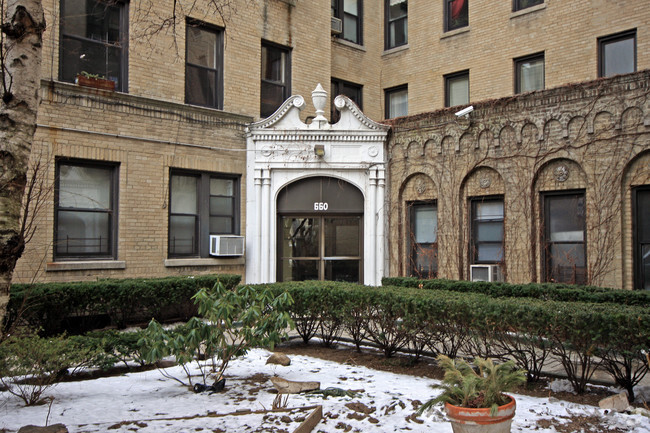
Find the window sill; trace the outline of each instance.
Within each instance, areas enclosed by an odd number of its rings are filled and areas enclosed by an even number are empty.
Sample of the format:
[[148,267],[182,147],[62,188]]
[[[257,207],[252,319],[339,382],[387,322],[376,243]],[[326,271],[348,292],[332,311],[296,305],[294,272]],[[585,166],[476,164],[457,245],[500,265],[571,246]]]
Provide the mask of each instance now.
[[165,259],[164,264],[165,267],[182,267],[213,266],[222,266],[226,265],[230,266],[237,265],[245,265],[245,258],[237,256],[238,257],[224,258],[189,258],[169,259]]
[[359,51],[366,52],[366,48],[362,45],[342,39],[337,37],[333,37],[332,40],[336,43],[340,45],[354,49]]
[[71,271],[96,270],[105,270],[126,269],[126,261],[106,260],[89,260],[87,261],[76,261],[54,262],[47,263],[46,268],[46,272]]
[[538,5],[512,12],[510,16],[510,19],[516,18],[525,15],[542,10],[546,8],[546,3],[543,3]]
[[408,50],[410,45],[406,44],[404,45],[403,45],[385,50],[382,54],[382,56],[386,56],[404,51]]
[[441,35],[440,39],[444,39],[456,36],[462,34],[470,32],[470,28],[471,27],[467,26],[461,28],[449,31],[446,32]]

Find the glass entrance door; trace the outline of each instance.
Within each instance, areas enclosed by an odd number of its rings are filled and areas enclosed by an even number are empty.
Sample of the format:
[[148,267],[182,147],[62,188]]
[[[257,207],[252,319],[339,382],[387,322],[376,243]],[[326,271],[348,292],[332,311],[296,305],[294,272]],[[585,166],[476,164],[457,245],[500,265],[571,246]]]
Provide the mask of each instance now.
[[280,224],[279,231],[280,235],[278,269],[277,281],[329,280],[334,281],[360,282],[362,275],[361,234],[362,220],[361,216],[283,216],[279,218]]

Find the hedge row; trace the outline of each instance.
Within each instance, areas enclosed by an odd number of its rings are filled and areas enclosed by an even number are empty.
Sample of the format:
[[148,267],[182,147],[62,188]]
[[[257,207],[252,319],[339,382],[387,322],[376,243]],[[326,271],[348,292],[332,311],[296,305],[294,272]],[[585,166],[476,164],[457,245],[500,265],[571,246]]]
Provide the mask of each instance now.
[[529,372],[529,379],[536,380],[551,357],[560,362],[576,391],[583,392],[595,369],[601,366],[611,373],[615,381],[632,395],[632,388],[649,371],[641,351],[650,348],[650,309],[641,306],[598,303],[551,301],[532,298],[493,297],[482,293],[436,290],[424,290],[390,286],[371,288],[355,284],[326,282],[300,282],[269,285],[279,292],[287,290],[294,299],[291,314],[298,332],[306,342],[318,334],[325,345],[336,343],[344,331],[358,346],[369,342],[381,348],[387,357],[399,350],[407,350],[418,358],[425,350],[434,354],[442,353],[452,357],[459,355],[512,359]]
[[632,305],[650,307],[650,291],[612,289],[593,286],[578,286],[565,284],[545,283],[516,284],[492,282],[475,282],[438,279],[419,279],[412,277],[391,277],[382,279],[382,285],[435,290],[481,293],[493,297],[504,297],[531,298],[566,302],[611,303],[622,305]]
[[44,334],[54,335],[65,331],[69,333],[81,333],[104,326],[111,325],[123,328],[128,325],[153,318],[164,320],[171,318],[187,319],[196,313],[191,297],[202,287],[212,287],[219,280],[227,287],[234,287],[242,280],[240,275],[206,275],[204,276],[184,276],[149,279],[109,279],[90,282],[27,284],[12,284],[10,301],[8,306],[6,327],[18,320],[35,329],[42,329]]

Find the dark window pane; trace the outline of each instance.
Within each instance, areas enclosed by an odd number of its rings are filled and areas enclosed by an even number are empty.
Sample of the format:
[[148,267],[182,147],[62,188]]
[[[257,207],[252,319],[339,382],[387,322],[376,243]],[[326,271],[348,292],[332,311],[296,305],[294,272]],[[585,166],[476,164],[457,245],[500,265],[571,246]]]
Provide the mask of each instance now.
[[229,197],[210,197],[210,215],[218,215],[222,216],[227,215],[233,215],[233,198]]
[[545,1],[543,0],[515,0],[515,11],[518,10],[527,8],[536,5],[541,4]]
[[283,257],[319,257],[319,228],[318,219],[308,218],[283,218],[283,243],[281,251]]
[[503,238],[503,221],[499,222],[491,222],[487,223],[485,222],[477,223],[477,231],[478,241],[483,242],[502,242]]
[[427,278],[436,277],[438,268],[437,248],[437,244],[416,244],[414,247],[414,254],[412,255],[411,272],[411,276],[418,276],[422,278]]
[[113,210],[115,206],[113,194],[114,167],[91,165],[60,163],[57,167],[57,190],[55,238],[55,258],[77,256],[104,257],[113,254],[113,234],[114,228]]
[[389,16],[389,20],[393,21],[393,20],[407,16],[408,9],[408,5],[407,0],[389,0],[389,6],[388,10]]
[[408,4],[406,0],[388,0],[388,3],[386,11],[386,23],[385,23],[387,35],[386,36],[386,49],[392,48],[406,44],[408,40],[408,17]]
[[55,240],[57,254],[102,255],[110,253],[110,213],[100,212],[60,211],[58,213],[57,239]]
[[635,42],[634,38],[628,38],[604,43],[603,44],[603,76],[609,76],[634,72],[635,68],[634,54],[635,50]]
[[501,243],[495,244],[486,243],[482,243],[477,246],[477,262],[485,263],[486,262],[497,263],[503,261],[503,247]]
[[641,258],[642,280],[641,288],[648,290],[650,290],[650,244],[642,245]]
[[279,85],[263,82],[261,88],[261,110],[262,116],[270,116],[284,101],[284,87]]
[[112,168],[106,168],[66,165],[61,164],[59,168],[59,200],[58,204],[60,208],[108,209],[111,209],[111,190]]
[[546,244],[545,252],[547,269],[546,274],[547,281],[551,281],[578,284],[584,284],[586,280],[586,265],[584,232],[585,224],[584,193],[577,194],[551,195],[545,197],[545,210]]
[[187,62],[195,65],[202,66],[206,68],[215,69],[217,68],[217,38],[216,33],[207,31],[196,27],[188,26],[188,39],[187,43],[188,47],[187,54]]
[[447,106],[451,107],[459,105],[464,105],[469,103],[469,74],[463,74],[452,76],[447,78]]
[[414,216],[414,224],[413,233],[415,242],[420,243],[435,243],[437,240],[437,208],[434,206],[418,206],[413,208]]
[[358,17],[345,14],[343,21],[343,35],[344,39],[354,42],[358,42]]
[[437,257],[437,206],[434,204],[416,203],[410,205],[410,216],[409,241],[411,250],[410,255],[409,271],[410,275],[422,278],[428,278],[435,277],[437,273],[438,262]]
[[282,261],[283,271],[282,273],[283,277],[283,281],[294,281],[317,280],[319,279],[319,260],[296,260],[286,259]]
[[262,78],[265,80],[274,81],[280,83],[284,83],[286,78],[286,67],[285,69],[286,61],[284,51],[277,48],[269,47],[262,47]]
[[398,90],[392,90],[386,92],[387,118],[392,118],[396,117],[405,116],[408,114],[408,89],[400,89]]
[[216,75],[216,71],[201,68],[187,65],[186,70],[186,97],[187,103],[211,107],[216,106],[217,84]]
[[197,244],[196,240],[197,232],[196,221],[197,221],[195,216],[188,216],[170,215],[169,230],[169,249],[171,254],[184,255],[188,255],[197,254]]
[[579,197],[573,196],[564,197],[560,196],[550,200],[549,204],[550,226],[550,242],[582,242],[584,239],[584,197],[580,196]]
[[229,217],[216,217],[212,216],[214,217],[210,217],[210,234],[229,234],[233,232],[233,218]]
[[60,79],[67,81],[74,81],[76,75],[83,71],[92,74],[96,74],[116,82],[118,89],[125,90],[122,74],[127,36],[123,34],[122,23],[125,4],[118,2],[107,3],[91,0],[64,0],[62,4],[61,50],[60,65]]
[[359,256],[360,252],[359,247],[359,237],[360,231],[359,222],[359,218],[324,218],[325,230],[325,257],[345,256],[350,257],[355,256]]
[[360,262],[357,260],[329,260],[325,262],[325,280],[332,281],[359,282],[359,268]]
[[197,187],[198,178],[193,176],[184,176],[177,175],[172,176],[171,185],[171,203],[170,210],[173,213],[188,214],[196,214],[198,210]]
[[520,93],[531,91],[540,90],[544,88],[544,56],[517,61],[517,81],[518,85],[517,92]]
[[453,30],[459,28],[464,27],[468,25],[468,4],[469,0],[447,0],[447,26],[446,30]]
[[230,179],[210,178],[210,194],[215,195],[234,196],[234,184],[235,184],[234,180]]

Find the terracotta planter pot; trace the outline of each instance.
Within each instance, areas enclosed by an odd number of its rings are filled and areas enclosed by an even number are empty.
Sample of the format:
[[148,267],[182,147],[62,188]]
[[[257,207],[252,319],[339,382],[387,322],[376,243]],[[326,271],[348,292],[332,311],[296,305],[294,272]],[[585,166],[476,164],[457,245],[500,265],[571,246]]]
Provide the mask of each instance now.
[[511,428],[512,419],[515,413],[516,405],[514,398],[510,396],[510,402],[504,405],[499,407],[496,416],[490,416],[490,408],[470,408],[460,407],[445,403],[445,407],[447,414],[450,419],[454,433],[509,433]]
[[106,90],[115,91],[115,82],[111,80],[105,79],[95,78],[91,78],[81,75],[77,75],[76,79],[76,83],[81,86],[91,87]]

